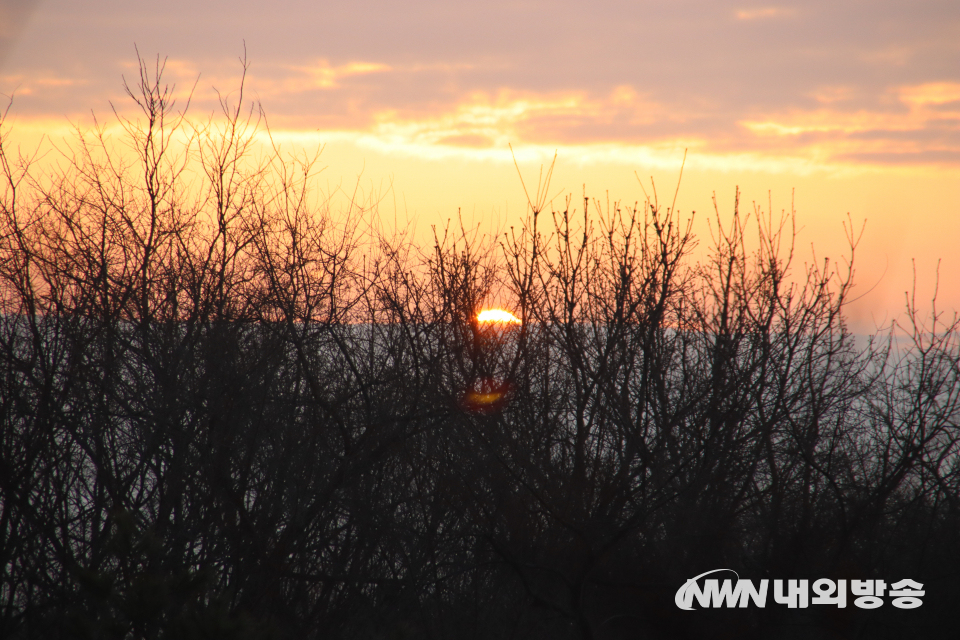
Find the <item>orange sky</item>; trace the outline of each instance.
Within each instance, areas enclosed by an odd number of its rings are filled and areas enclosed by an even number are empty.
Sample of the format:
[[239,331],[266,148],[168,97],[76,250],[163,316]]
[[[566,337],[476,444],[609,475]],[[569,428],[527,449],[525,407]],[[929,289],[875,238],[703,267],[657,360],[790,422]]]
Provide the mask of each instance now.
[[960,10],[955,1],[751,3],[693,1],[661,2],[541,2],[534,0],[461,4],[441,1],[255,4],[246,0],[196,4],[174,1],[143,7],[127,2],[1,1],[0,6],[0,93],[14,96],[11,121],[18,140],[63,139],[72,124],[109,119],[111,103],[123,112],[129,105],[120,82],[136,74],[135,44],[146,57],[167,56],[165,77],[185,99],[196,82],[190,111],[200,118],[216,110],[216,88],[227,95],[238,87],[244,42],[250,64],[246,94],[264,105],[275,139],[288,146],[325,144],[323,184],[359,184],[365,193],[379,195],[384,220],[414,220],[420,237],[462,209],[465,219],[494,231],[519,222],[526,205],[508,142],[528,182],[558,153],[552,193],[581,193],[628,202],[644,199],[635,172],[672,196],[685,148],[689,152],[677,206],[683,211],[696,210],[702,238],[715,191],[722,213],[729,213],[738,184],[744,203],[788,209],[794,192],[799,226],[798,265],[812,254],[843,257],[845,220],[868,224],[856,257],[860,299],[850,307],[851,318],[863,329],[887,322],[903,310],[904,292],[912,286],[914,260],[921,297],[930,296],[939,260],[941,307],[960,309],[960,260],[953,249],[960,237]]

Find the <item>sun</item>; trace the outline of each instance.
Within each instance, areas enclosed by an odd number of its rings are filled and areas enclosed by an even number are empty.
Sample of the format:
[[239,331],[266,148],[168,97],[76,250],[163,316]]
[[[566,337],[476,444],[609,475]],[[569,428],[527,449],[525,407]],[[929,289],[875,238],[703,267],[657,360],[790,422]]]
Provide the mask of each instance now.
[[478,314],[477,319],[478,322],[495,322],[502,323],[521,324],[521,320],[508,311],[501,309],[484,309]]

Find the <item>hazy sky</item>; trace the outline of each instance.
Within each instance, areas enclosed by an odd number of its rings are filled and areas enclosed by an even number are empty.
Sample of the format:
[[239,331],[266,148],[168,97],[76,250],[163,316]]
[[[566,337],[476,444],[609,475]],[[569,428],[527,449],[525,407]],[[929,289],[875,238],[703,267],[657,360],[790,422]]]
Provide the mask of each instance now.
[[731,204],[734,185],[741,185],[746,200],[765,203],[772,189],[775,210],[788,205],[794,187],[803,241],[833,253],[842,247],[843,219],[869,222],[858,259],[864,296],[858,313],[882,317],[901,305],[912,258],[918,258],[918,279],[932,282],[937,258],[941,258],[941,294],[960,307],[960,260],[952,254],[960,233],[960,3],[950,1],[756,3],[711,1],[635,2],[439,2],[289,2],[277,5],[250,2],[10,1],[0,1],[0,92],[15,95],[13,111],[17,130],[54,132],[95,113],[107,117],[110,103],[125,108],[121,77],[134,78],[136,45],[145,57],[167,56],[167,78],[185,93],[200,76],[191,110],[202,116],[215,108],[213,89],[236,90],[244,44],[250,64],[247,88],[262,102],[275,133],[291,143],[324,142],[329,175],[393,185],[391,197],[425,226],[455,214],[457,207],[506,225],[523,211],[523,199],[507,144],[512,143],[523,170],[534,176],[540,163],[559,153],[556,186],[580,195],[582,189],[631,201],[643,197],[633,173],[674,182],[685,149],[689,150],[680,206],[703,211],[715,190],[722,208]]

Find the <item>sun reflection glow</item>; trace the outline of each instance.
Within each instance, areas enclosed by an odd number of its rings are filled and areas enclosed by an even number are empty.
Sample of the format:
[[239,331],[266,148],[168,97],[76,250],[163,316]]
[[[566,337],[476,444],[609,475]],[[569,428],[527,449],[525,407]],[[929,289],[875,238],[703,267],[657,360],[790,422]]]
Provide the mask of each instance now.
[[507,381],[498,381],[492,378],[483,378],[478,380],[466,391],[461,400],[461,407],[467,411],[474,413],[494,413],[502,409],[507,403],[512,386]]

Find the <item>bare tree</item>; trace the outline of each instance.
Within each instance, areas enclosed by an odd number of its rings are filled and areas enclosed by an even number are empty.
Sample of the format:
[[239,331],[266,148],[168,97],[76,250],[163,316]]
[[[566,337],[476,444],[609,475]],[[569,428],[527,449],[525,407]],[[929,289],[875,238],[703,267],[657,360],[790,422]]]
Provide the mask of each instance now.
[[[176,105],[159,59],[127,87],[139,117],[116,115],[125,132],[118,142],[98,126],[82,132],[53,165],[14,152],[0,122],[0,426],[0,633],[9,637],[627,638],[634,637],[774,636],[787,626],[808,625],[822,635],[896,637],[910,612],[843,610],[835,617],[774,607],[686,614],[672,606],[673,593],[688,577],[722,566],[756,577],[913,578],[931,584],[923,614],[928,636],[948,619],[957,568],[960,325],[934,307],[929,326],[912,299],[907,306],[907,345],[894,333],[859,343],[845,323],[858,236],[850,228],[848,259],[797,266],[793,212],[741,211],[738,194],[730,217],[717,211],[709,257],[696,262],[689,219],[653,200],[634,206],[588,200],[549,210],[543,183],[531,199],[527,224],[496,240],[448,227],[429,250],[370,232],[376,204],[350,199],[342,212],[315,191],[318,155],[289,155],[271,143],[264,113],[240,91],[221,97],[219,116],[197,121]],[[493,300],[511,306],[521,324],[490,326],[476,317]]]

